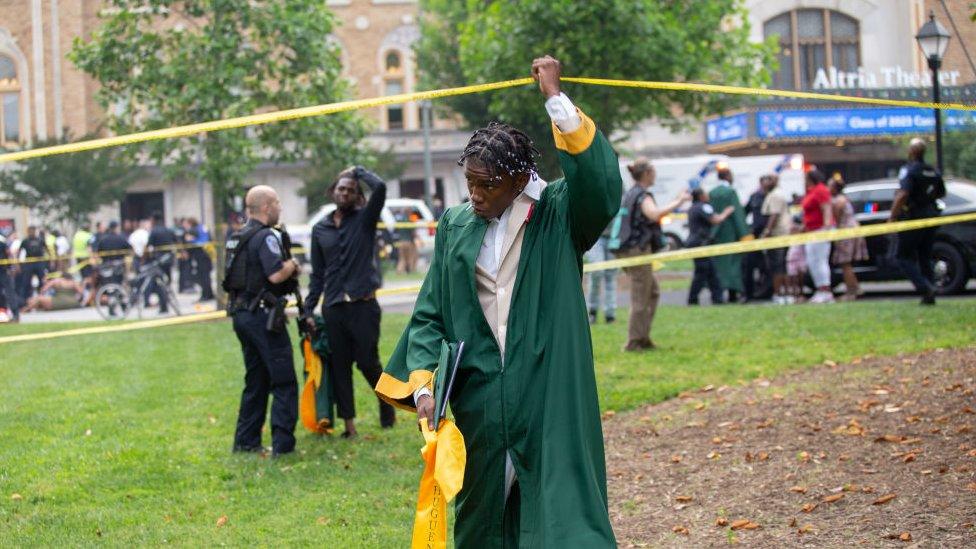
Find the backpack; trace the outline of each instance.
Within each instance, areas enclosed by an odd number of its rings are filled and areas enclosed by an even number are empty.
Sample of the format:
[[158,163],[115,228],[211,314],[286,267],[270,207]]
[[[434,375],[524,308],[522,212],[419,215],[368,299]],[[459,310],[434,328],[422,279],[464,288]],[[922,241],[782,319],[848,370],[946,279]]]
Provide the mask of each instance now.
[[649,243],[653,253],[664,248],[663,233],[659,223],[644,223],[645,220],[639,210],[644,197],[650,194],[644,190],[633,192],[633,188],[625,196],[621,206],[611,223],[610,234],[607,248],[614,253],[642,247]]

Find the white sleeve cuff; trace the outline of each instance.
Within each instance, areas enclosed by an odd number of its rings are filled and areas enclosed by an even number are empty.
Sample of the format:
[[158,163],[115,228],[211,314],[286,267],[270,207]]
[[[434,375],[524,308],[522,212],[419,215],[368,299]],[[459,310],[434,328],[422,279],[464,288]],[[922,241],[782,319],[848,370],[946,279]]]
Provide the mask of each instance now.
[[423,386],[413,393],[415,406],[416,406],[418,402],[420,397],[425,395],[433,397],[432,392],[425,386]]
[[582,123],[575,106],[570,100],[566,94],[561,92],[558,96],[553,96],[546,100],[545,105],[547,111],[550,117],[562,133],[571,133],[580,127]]

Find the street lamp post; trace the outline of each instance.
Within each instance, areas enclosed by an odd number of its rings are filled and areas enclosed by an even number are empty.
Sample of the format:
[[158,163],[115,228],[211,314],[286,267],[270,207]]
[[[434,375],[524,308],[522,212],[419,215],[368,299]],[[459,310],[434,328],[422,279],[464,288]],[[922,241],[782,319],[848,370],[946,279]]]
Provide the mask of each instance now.
[[[940,92],[939,69],[950,38],[948,31],[935,20],[934,11],[930,11],[929,20],[920,29],[915,38],[927,60],[932,75],[933,97],[934,103],[940,103]],[[943,167],[942,138],[941,111],[938,107],[934,111],[935,121],[936,155],[937,168],[940,172],[944,172]]]

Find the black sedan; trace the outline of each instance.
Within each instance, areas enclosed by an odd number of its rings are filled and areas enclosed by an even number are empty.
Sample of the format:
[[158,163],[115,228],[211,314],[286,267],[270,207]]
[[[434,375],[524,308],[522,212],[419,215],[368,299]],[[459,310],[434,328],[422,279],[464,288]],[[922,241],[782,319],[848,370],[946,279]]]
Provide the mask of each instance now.
[[[936,282],[941,293],[957,293],[964,290],[970,278],[976,275],[976,221],[938,226],[933,254]],[[851,202],[860,225],[869,225],[887,222],[899,182],[895,179],[880,179],[849,184],[844,191]],[[860,281],[893,281],[906,279],[899,266],[895,255],[897,234],[869,237],[867,241],[870,259],[855,263],[854,268]],[[946,184],[947,194],[943,201],[943,215],[952,215],[976,212],[976,184],[950,180]],[[834,281],[839,284],[841,280],[840,268],[835,268],[833,274]]]

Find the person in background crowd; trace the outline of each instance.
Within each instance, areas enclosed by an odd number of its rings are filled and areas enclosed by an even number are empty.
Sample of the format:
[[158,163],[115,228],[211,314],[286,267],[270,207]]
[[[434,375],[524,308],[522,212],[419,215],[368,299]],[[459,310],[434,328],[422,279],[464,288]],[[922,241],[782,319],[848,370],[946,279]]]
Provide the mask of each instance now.
[[[396,269],[398,274],[402,274],[415,272],[419,256],[418,251],[417,227],[410,228],[402,228],[397,231],[398,239],[396,245],[398,252],[398,260]],[[409,216],[403,215],[397,221],[414,223],[420,221],[420,217],[415,213],[410,213]]]
[[[172,230],[165,226],[163,214],[156,212],[151,219],[150,231],[147,238],[147,259],[157,261],[160,269],[165,273],[167,281],[171,281],[173,260],[176,254],[174,247],[177,242],[176,237]],[[158,287],[154,282],[151,287],[147,288],[147,294],[144,298],[148,300],[148,296],[153,293],[157,294],[159,305],[159,313],[164,314],[168,312],[168,297],[165,288]]]
[[48,263],[47,268],[49,272],[57,269],[56,235],[46,229],[40,227],[38,232],[44,243],[47,251]]
[[[629,236],[626,242],[621,242],[617,257],[629,257],[650,254],[663,249],[664,243],[660,220],[674,211],[691,197],[685,192],[668,205],[659,208],[650,189],[656,181],[656,170],[648,159],[641,157],[626,167],[636,183],[622,197],[621,208],[627,208],[627,220],[630,224]],[[628,329],[628,341],[624,347],[624,351],[632,352],[656,348],[650,336],[654,317],[660,296],[660,288],[652,267],[648,264],[623,269],[630,277],[631,308]]]
[[85,289],[86,294],[90,295],[94,286],[93,275],[94,271],[91,264],[91,250],[93,235],[90,231],[91,225],[86,222],[81,224],[72,237],[72,251],[75,266],[81,265],[78,271],[82,280],[82,284]]
[[102,236],[97,242],[97,247],[93,250],[99,254],[99,262],[106,265],[114,266],[116,270],[114,274],[106,278],[99,280],[99,284],[110,282],[122,283],[124,277],[124,259],[127,254],[125,252],[132,249],[126,237],[121,234],[118,221],[110,221],[108,228]]
[[38,291],[37,295],[29,299],[21,311],[25,313],[37,310],[48,311],[76,309],[83,306],[86,299],[83,285],[75,281],[70,274],[64,272],[58,277],[48,280]]
[[70,264],[71,244],[66,236],[61,233],[60,230],[53,230],[52,234],[54,238],[54,255],[55,259],[52,266],[56,270],[66,272]]
[[[192,264],[188,250],[183,249],[177,253],[178,281],[178,289],[179,293],[192,293],[194,284]],[[185,244],[186,233],[185,224],[185,218],[174,218],[174,224],[172,230],[177,239],[178,243]]]
[[136,227],[136,222],[131,219],[124,219],[122,222],[120,234],[127,240],[132,233]]
[[[789,247],[786,257],[787,265],[787,295],[786,304],[804,303],[805,299],[803,292],[805,278],[807,271],[807,267],[804,244],[796,244]],[[790,234],[799,234],[803,232],[803,224],[801,219],[792,219]]]
[[[728,205],[720,214],[716,214],[709,202],[710,196],[704,188],[696,188],[691,192],[692,205],[688,213],[688,220],[689,234],[686,245],[690,248],[704,246],[711,244],[715,227],[719,225],[735,212],[735,205]],[[723,291],[714,266],[712,257],[694,259],[694,272],[688,298],[688,305],[698,305],[701,291],[707,284],[711,294],[712,303],[717,305],[724,303]]]
[[[615,322],[616,306],[616,281],[619,269],[606,269],[588,274],[587,276],[589,287],[587,298],[587,304],[590,324],[597,324],[597,314],[601,305],[601,284],[603,288],[603,306],[605,322],[609,324]],[[594,263],[612,260],[613,256],[608,247],[612,223],[604,231],[596,242],[584,256],[585,262]]]
[[[789,211],[789,204],[786,198],[776,190],[779,181],[777,175],[771,174],[762,177],[766,180],[768,189],[761,210],[762,214],[768,218],[760,237],[764,238],[790,235],[792,227],[792,218]],[[772,277],[773,302],[777,304],[786,304],[790,301],[786,283],[787,273],[787,247],[766,250],[767,264]]]
[[12,274],[12,266],[7,262],[12,258],[6,237],[0,232],[0,307],[5,308],[13,322],[19,322],[19,316],[20,300],[14,287],[14,282]]
[[[312,272],[304,309],[310,329],[314,329],[314,311],[322,296],[322,314],[332,355],[328,365],[334,385],[338,416],[345,421],[344,439],[356,436],[352,365],[354,361],[371,387],[375,387],[382,373],[378,348],[380,333],[381,310],[376,298],[376,291],[379,287],[379,277],[374,259],[376,229],[386,198],[386,183],[375,174],[357,165],[340,173],[330,188],[337,209],[319,221],[312,229],[311,256]],[[395,422],[395,409],[377,396],[381,428],[391,428]],[[370,192],[367,200],[360,185],[366,185]]]
[[183,223],[184,231],[184,243],[192,247],[187,250],[191,261],[195,267],[195,280],[201,289],[200,302],[213,300],[214,296],[211,278],[212,262],[204,244],[210,243],[210,237],[205,227],[193,218],[186,218]]
[[43,286],[48,269],[48,265],[50,256],[42,234],[36,226],[28,226],[26,237],[21,241],[19,257],[24,262],[19,265],[19,288],[20,302],[25,303],[34,293],[34,281],[36,278],[38,288]]
[[[744,297],[746,301],[766,299],[771,295],[771,280],[769,266],[766,260],[766,254],[762,251],[754,251],[742,255]],[[762,212],[762,206],[770,188],[770,181],[768,176],[762,176],[759,181],[759,186],[756,191],[751,194],[744,207],[744,216],[751,216],[751,233],[754,238],[759,238],[767,224],[768,218]]]
[[[746,226],[744,211],[737,194],[733,187],[733,174],[726,166],[717,170],[719,185],[709,192],[711,205],[715,210],[723,211],[730,205],[734,207],[734,212],[714,230],[713,244],[725,244],[748,239],[752,237]],[[727,303],[736,303],[744,300],[742,274],[742,254],[727,254],[712,258],[722,287],[727,293]]]
[[146,248],[148,244],[149,233],[149,229],[151,225],[151,221],[147,219],[139,222],[132,231],[127,240],[134,253],[133,267],[137,270],[144,262]]
[[432,213],[435,220],[439,221],[443,214],[445,210],[444,204],[442,200],[438,197],[434,197],[432,200]]
[[[835,225],[831,194],[826,184],[826,178],[823,173],[816,169],[812,169],[806,173],[806,194],[802,202],[804,228],[807,233],[832,229]],[[827,241],[806,243],[804,252],[807,265],[815,286],[816,290],[809,302],[814,304],[833,303],[834,299],[831,287],[831,279],[830,258],[831,242]]]
[[[941,172],[925,162],[926,143],[921,139],[915,137],[910,143],[907,164],[900,169],[899,176],[900,188],[896,191],[889,221],[921,219],[935,217],[942,215],[938,200],[945,197],[946,191]],[[915,230],[898,233],[897,256],[901,267],[922,297],[921,304],[934,306],[937,289],[935,283],[932,255],[936,227]]]
[[105,232],[105,227],[102,221],[97,221],[95,224],[95,229],[92,238],[89,245],[90,249],[94,250],[97,249],[98,242],[103,236]]
[[[831,259],[832,264],[841,267],[845,286],[845,293],[841,300],[846,301],[853,301],[859,296],[861,291],[858,280],[853,267],[854,262],[867,260],[869,256],[866,241],[862,236],[853,239],[834,241]],[[832,202],[833,213],[838,229],[855,228],[860,226],[855,217],[853,206],[843,192],[845,183],[839,174],[834,174],[829,183],[829,188],[833,197]]]

